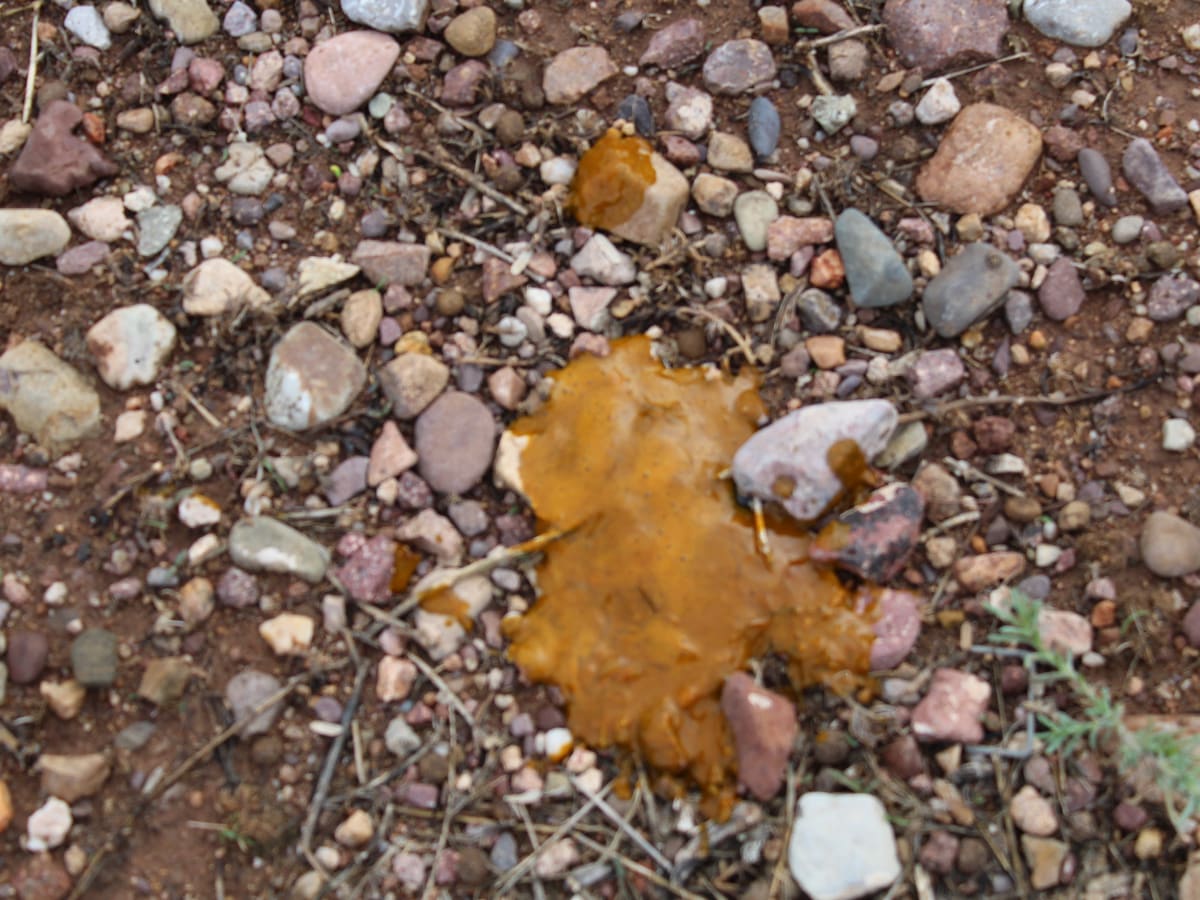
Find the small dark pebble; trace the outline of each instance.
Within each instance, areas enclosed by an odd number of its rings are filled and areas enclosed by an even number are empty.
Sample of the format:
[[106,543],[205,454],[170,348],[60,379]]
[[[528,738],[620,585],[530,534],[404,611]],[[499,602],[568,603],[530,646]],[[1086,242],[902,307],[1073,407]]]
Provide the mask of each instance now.
[[759,96],[754,99],[750,106],[747,122],[749,142],[758,159],[769,157],[777,148],[781,131],[781,122],[779,114],[773,103],[767,97]]
[[850,753],[850,741],[847,735],[841,731],[822,731],[814,742],[814,757],[820,764],[828,766],[837,766],[843,763]]
[[637,133],[643,137],[650,138],[655,134],[655,125],[652,112],[648,103],[642,96],[631,94],[625,97],[618,106],[617,113],[618,118],[632,122]]

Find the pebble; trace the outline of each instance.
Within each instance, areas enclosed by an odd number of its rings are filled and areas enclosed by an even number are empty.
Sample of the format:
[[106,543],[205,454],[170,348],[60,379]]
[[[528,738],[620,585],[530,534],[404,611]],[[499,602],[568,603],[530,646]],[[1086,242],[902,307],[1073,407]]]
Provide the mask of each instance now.
[[922,124],[935,125],[946,122],[954,118],[962,108],[951,82],[945,78],[938,78],[931,85],[915,108],[915,116]]
[[351,597],[360,602],[381,603],[390,597],[390,585],[396,557],[397,544],[388,535],[376,535],[351,555],[334,573]]
[[186,45],[200,42],[215,34],[221,23],[205,0],[149,0],[150,11],[157,18],[166,20],[169,26],[181,43]]
[[[760,430],[738,449],[732,462],[732,472],[739,494],[769,502],[777,501],[797,520],[812,521],[843,491],[843,485],[827,463],[827,452],[835,442],[849,438],[857,442],[867,460],[874,458],[886,445],[895,427],[897,415],[895,408],[885,400],[827,402],[794,411]],[[786,480],[794,486],[790,497],[778,497],[773,489]]]
[[272,350],[265,378],[264,406],[269,420],[282,428],[299,431],[318,427],[340,416],[351,404],[366,384],[366,370],[351,347],[313,322],[302,322],[293,326]]
[[98,394],[80,373],[38,342],[26,339],[0,356],[0,409],[7,410],[20,430],[33,436],[38,443],[57,455],[67,450],[98,430],[100,423],[100,403]]
[[918,399],[929,399],[956,388],[966,378],[966,369],[957,351],[951,348],[944,348],[938,350],[922,351],[906,374],[913,396]]
[[491,464],[496,442],[496,426],[491,414],[477,398],[463,392],[451,391],[442,395],[418,416],[415,429],[415,448],[419,458],[419,472],[435,491],[462,495],[479,483]]
[[64,800],[51,796],[39,808],[29,815],[26,825],[26,847],[30,852],[38,853],[58,847],[65,841],[74,823],[70,808]]
[[605,48],[598,46],[573,47],[558,53],[547,65],[544,71],[542,86],[547,102],[553,105],[569,105],[578,103],[596,87],[619,72]]
[[997,551],[964,558],[956,560],[953,567],[955,578],[968,591],[977,592],[1019,575],[1025,568],[1026,560],[1023,554],[1009,551]]
[[283,613],[261,623],[258,629],[260,635],[277,656],[304,656],[311,645],[315,629],[315,620],[308,616],[292,613]]
[[147,665],[138,688],[138,695],[156,706],[164,707],[176,702],[182,697],[192,673],[191,665],[184,657],[166,657],[152,660]]
[[1024,16],[1031,25],[1046,36],[1072,45],[1086,47],[1098,47],[1108,42],[1116,31],[1130,17],[1132,9],[1128,0],[1026,0],[1023,9]]
[[374,835],[374,826],[370,814],[361,809],[355,809],[334,829],[334,840],[345,847],[354,849],[364,847]]
[[1082,615],[1066,610],[1044,608],[1041,612],[1038,623],[1040,636],[1046,646],[1062,654],[1081,658],[1093,648],[1093,630],[1091,624]]
[[598,233],[593,235],[570,260],[570,267],[577,274],[606,286],[617,286],[633,283],[638,273],[633,258],[622,252],[604,235]]
[[666,96],[668,104],[665,120],[668,128],[680,132],[683,136],[692,140],[698,140],[706,134],[711,124],[713,113],[713,99],[708,93],[673,82],[668,82],[666,89]]
[[381,702],[400,702],[408,697],[419,674],[415,665],[408,659],[392,656],[384,656],[379,663],[376,682],[376,695]]
[[392,415],[401,420],[414,419],[422,411],[443,391],[449,380],[449,368],[443,363],[427,355],[414,352],[399,355],[377,373],[380,385],[392,405]]
[[317,44],[310,52],[304,61],[304,82],[308,97],[321,110],[333,116],[341,116],[351,113],[366,103],[377,91],[399,57],[400,47],[396,41],[386,35],[370,31],[358,30],[345,32]]
[[946,668],[939,668],[934,671],[928,691],[912,712],[912,730],[917,739],[924,742],[950,741],[977,745],[983,738],[984,733],[981,721],[991,697],[991,687],[987,681],[967,672]]
[[956,337],[972,325],[988,316],[1004,302],[1009,290],[1017,284],[1021,271],[1010,257],[988,244],[972,243],[946,262],[941,271],[926,285],[922,302],[927,321],[941,337]]
[[875,308],[894,306],[911,296],[913,289],[912,279],[903,261],[885,234],[864,213],[849,207],[839,215],[835,224],[835,235],[852,297],[858,307]]
[[107,688],[115,681],[118,663],[117,652],[117,636],[110,631],[93,628],[84,631],[71,643],[70,656],[74,680],[85,687]]
[[1162,447],[1169,452],[1185,452],[1193,447],[1196,441],[1196,432],[1186,419],[1171,418],[1164,422],[1162,432]]
[[882,802],[872,795],[857,793],[826,793],[809,790],[800,797],[788,844],[787,855],[789,870],[803,891],[813,900],[851,900],[883,890],[897,881],[902,871],[893,830]]
[[748,249],[753,252],[759,252],[766,249],[769,225],[778,217],[778,206],[773,197],[765,191],[756,190],[742,193],[737,196],[733,205],[734,217],[743,241]]
[[1188,195],[1171,174],[1151,143],[1142,137],[1130,142],[1122,157],[1122,171],[1130,183],[1142,193],[1156,214],[1164,215],[1188,208]]
[[1055,321],[1062,321],[1078,313],[1086,297],[1078,272],[1070,259],[1063,257],[1051,264],[1044,280],[1037,293],[1039,304],[1047,317]]
[[341,0],[342,10],[350,20],[377,30],[400,34],[410,32],[420,32],[424,27],[429,11],[429,0]]
[[1069,851],[1069,845],[1060,841],[1026,834],[1021,837],[1022,850],[1030,870],[1030,883],[1033,889],[1039,891],[1058,886],[1060,882],[1063,863]]
[[262,193],[267,187],[275,174],[274,168],[267,158],[263,149],[257,144],[239,141],[228,145],[226,161],[215,169],[213,174],[218,181],[224,183],[229,191],[235,194],[254,196]]
[[383,315],[383,307],[381,295],[377,290],[369,289],[354,292],[347,298],[343,305],[340,318],[340,327],[348,342],[356,349],[361,349],[369,346],[375,342]]
[[748,112],[747,127],[750,145],[758,159],[770,157],[778,147],[781,131],[781,120],[777,109],[767,97],[759,96],[752,101]]
[[1200,283],[1184,275],[1167,275],[1156,280],[1149,291],[1146,302],[1148,316],[1152,321],[1161,322],[1172,321],[1181,317],[1192,307],[1200,302]]
[[655,133],[655,125],[652,111],[648,102],[638,94],[630,94],[625,97],[618,106],[617,113],[617,118],[633,124],[637,134],[646,138],[652,138]]
[[313,584],[322,580],[329,562],[329,552],[322,546],[286,524],[267,517],[254,517],[241,520],[234,525],[229,534],[229,554],[235,565],[250,571],[278,572],[295,575]]
[[753,677],[743,672],[737,672],[726,678],[721,695],[721,709],[732,731],[740,783],[758,800],[765,801],[775,796],[782,787],[789,757],[797,734],[797,719],[794,705],[784,697],[757,685]]
[[826,95],[822,94],[815,98],[810,109],[811,115],[816,122],[828,136],[836,133],[853,119],[857,113],[857,104],[853,97],[848,95]]
[[749,92],[757,86],[773,79],[777,73],[776,64],[770,48],[764,42],[754,39],[738,39],[723,42],[709,54],[703,65],[703,77],[706,87],[713,93],[727,95],[737,95]]
[[1083,224],[1084,216],[1082,202],[1077,191],[1072,188],[1060,187],[1054,191],[1052,210],[1054,220],[1056,225],[1067,227],[1076,227]]
[[40,676],[45,666],[49,651],[49,642],[44,634],[23,629],[8,631],[8,644],[6,660],[8,668],[8,677],[15,684],[22,685],[34,683]]
[[371,240],[359,241],[351,257],[352,262],[360,267],[363,273],[375,286],[395,284],[406,286],[419,285],[425,278],[429,269],[431,252],[427,246],[408,242]]
[[921,495],[909,485],[897,482],[874,491],[861,503],[840,515],[836,529],[821,531],[809,549],[810,560],[831,564],[868,582],[887,583],[900,572],[917,544],[924,513],[924,501]]
[[235,314],[244,307],[259,309],[270,303],[271,296],[255,283],[250,275],[231,262],[221,258],[212,258],[202,262],[188,273],[183,280],[183,296],[182,305],[185,312],[194,316],[223,316]]
[[250,34],[258,28],[258,17],[255,10],[241,0],[237,0],[228,7],[222,22],[222,26],[225,32],[231,36],[237,38]]
[[700,57],[704,52],[706,38],[704,26],[697,18],[685,18],[673,22],[655,31],[639,60],[639,66],[657,66],[663,69],[676,69],[691,61]]
[[66,217],[74,227],[91,239],[110,243],[121,239],[132,224],[125,214],[125,207],[120,198],[113,196],[100,196],[92,199],[68,212]]
[[1077,161],[1086,184],[1097,202],[1106,207],[1115,207],[1118,203],[1110,166],[1104,156],[1098,150],[1086,147],[1078,150]]
[[634,243],[657,248],[673,231],[686,204],[689,192],[688,180],[668,161],[656,152],[650,156],[656,179],[644,192],[641,205],[628,220],[609,230],[617,236]]
[[853,28],[857,24],[841,5],[833,0],[798,0],[792,7],[792,17],[795,22],[803,27],[816,29],[822,36]]
[[1113,224],[1111,231],[1111,236],[1114,243],[1118,245],[1126,245],[1140,238],[1145,219],[1137,215],[1127,215],[1119,217]]
[[948,4],[931,4],[918,0],[887,0],[882,12],[882,20],[887,28],[889,41],[899,54],[905,65],[931,72],[996,58],[1001,54],[1002,41],[1008,30],[1008,4],[1003,0],[961,0]]
[[136,385],[152,384],[158,377],[159,370],[174,349],[176,338],[176,328],[153,307],[147,304],[137,304],[115,310],[96,323],[87,333],[86,342],[101,377],[107,385],[117,390],[127,390]]
[[62,683],[43,681],[39,686],[39,692],[55,715],[64,720],[74,719],[81,711],[86,698],[86,689],[73,679]]
[[359,266],[336,259],[323,257],[306,257],[300,261],[297,267],[297,297],[303,298],[317,294],[329,288],[342,283],[356,276],[362,270]]
[[694,180],[691,190],[691,194],[701,212],[721,218],[729,216],[732,212],[734,203],[738,195],[737,183],[729,179],[708,173],[700,173]]
[[58,213],[51,210],[33,209],[0,209],[0,264],[11,266],[22,266],[41,258],[58,254],[65,248],[70,240],[70,229],[65,219]]
[[750,146],[738,136],[726,132],[714,131],[709,138],[707,162],[712,168],[721,171],[743,173],[751,173],[754,167],[754,159]]
[[976,103],[963,108],[943,137],[934,156],[919,172],[916,182],[917,190],[922,199],[940,204],[960,214],[976,213],[983,217],[999,212],[1012,202],[1037,162],[1043,146],[1040,131],[1024,119],[1004,107],[986,103]]
[[841,323],[843,310],[828,293],[818,288],[808,288],[800,293],[794,302],[796,312],[804,328],[819,335],[831,333],[837,330]]
[[386,749],[395,756],[402,758],[409,756],[422,746],[423,742],[421,738],[401,715],[390,720],[385,730],[384,740]]
[[[274,675],[251,669],[246,669],[233,676],[226,684],[224,692],[225,701],[230,708],[234,721],[242,721],[271,697],[279,692],[283,685]],[[246,738],[264,734],[270,730],[281,713],[284,704],[281,699],[263,709],[242,728],[241,735]]]
[[870,654],[870,667],[872,672],[886,671],[897,667],[909,655],[921,632],[921,603],[917,596],[908,592],[883,588],[874,599],[878,619],[873,623],[874,640]]
[[63,21],[64,27],[83,43],[100,50],[108,50],[112,44],[111,36],[101,14],[93,5],[74,6],[69,10]]
[[59,274],[66,276],[75,276],[85,274],[106,261],[111,253],[108,244],[96,241],[90,241],[63,252],[56,260],[56,268]]

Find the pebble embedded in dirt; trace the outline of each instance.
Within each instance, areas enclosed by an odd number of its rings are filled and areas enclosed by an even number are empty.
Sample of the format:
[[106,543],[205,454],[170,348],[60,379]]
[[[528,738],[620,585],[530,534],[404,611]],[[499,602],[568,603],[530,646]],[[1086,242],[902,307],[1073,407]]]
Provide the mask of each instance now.
[[297,431],[318,427],[335,419],[347,410],[366,383],[366,369],[350,347],[320,327],[310,322],[301,322],[290,329],[272,350],[266,374],[264,403],[268,418],[278,426]]
[[1077,46],[1088,47],[1098,47],[1108,42],[1115,32],[1130,16],[1132,8],[1128,0],[1027,0],[1023,8],[1023,14],[1027,21],[1045,35]]
[[287,525],[269,517],[255,517],[241,520],[234,525],[229,534],[229,555],[237,566],[247,570],[293,574],[311,583],[317,583],[323,578],[330,559],[329,550]]
[[41,111],[19,157],[10,167],[8,172],[10,183],[19,190],[52,197],[64,196],[79,188],[86,187],[101,179],[117,174],[117,166],[85,139],[76,135],[74,129],[80,125],[84,115],[79,108],[67,100],[56,100]]
[[240,730],[243,737],[249,737],[267,733],[272,727],[282,711],[282,699],[259,709],[272,697],[278,694],[283,685],[274,675],[252,669],[246,669],[231,677],[224,688],[224,697],[236,722],[246,719],[256,710],[260,711]]
[[316,45],[304,60],[304,81],[308,97],[323,111],[335,116],[351,113],[367,102],[380,86],[400,55],[400,46],[394,39],[377,32],[360,30],[345,32]]
[[1122,171],[1128,181],[1144,195],[1151,208],[1156,214],[1165,215],[1187,208],[1188,202],[1187,194],[1174,178],[1151,143],[1142,137],[1130,142],[1122,157]]
[[777,72],[776,64],[770,48],[760,40],[744,38],[724,42],[710,52],[703,65],[703,76],[706,87],[715,94],[735,95],[749,92],[757,86],[774,78]]
[[1086,295],[1077,270],[1070,259],[1064,257],[1055,261],[1050,267],[1045,279],[1038,290],[1037,297],[1043,312],[1054,321],[1063,321],[1079,312],[1083,305]]
[[109,386],[117,390],[127,390],[136,385],[152,384],[158,376],[159,370],[174,348],[176,337],[176,328],[150,304],[137,304],[115,310],[96,323],[87,333],[87,343],[101,377]]
[[836,529],[822,531],[810,547],[810,559],[829,563],[866,581],[878,584],[888,583],[903,568],[917,544],[924,512],[924,502],[920,493],[907,484],[893,483],[876,490],[861,503],[840,515]]
[[415,447],[419,460],[418,466],[421,475],[435,491],[454,494],[466,493],[478,483],[491,465],[496,442],[496,426],[491,414],[477,398],[463,392],[451,391],[441,396],[418,416],[415,431]]
[[1140,544],[1142,558],[1148,568],[1156,575],[1171,578],[1186,575],[1200,569],[1200,528],[1173,514],[1161,511],[1152,513],[1147,519],[1141,533]]
[[924,291],[922,302],[926,317],[931,326],[943,337],[955,337],[977,322],[988,316],[1004,302],[1009,290],[1017,284],[1021,272],[1010,257],[987,244],[972,243],[947,261],[940,272],[929,282]]
[[739,672],[726,678],[721,694],[721,708],[733,735],[740,783],[757,799],[765,801],[776,795],[784,783],[786,766],[797,731],[795,708],[787,699],[756,684],[753,678],[745,673]]
[[6,659],[8,668],[8,677],[13,684],[22,685],[34,683],[40,676],[46,664],[49,652],[49,643],[47,637],[39,632],[24,630],[10,630],[7,635],[8,646]]
[[894,835],[883,805],[876,797],[866,794],[835,794],[810,791],[800,798],[787,849],[789,870],[800,886],[814,900],[838,900],[865,896],[887,887],[899,878],[901,871]]
[[103,786],[111,772],[111,762],[103,752],[74,755],[41,754],[37,762],[37,768],[41,775],[41,787],[44,792],[68,803],[75,803],[81,799],[95,795]]
[[558,53],[546,66],[543,77],[543,89],[547,102],[556,105],[567,105],[576,103],[601,84],[618,73],[618,69],[611,59],[606,48],[597,46],[569,48]]
[[974,674],[947,668],[940,668],[935,671],[927,693],[912,712],[912,731],[922,742],[952,741],[971,744],[982,742],[984,732],[980,720],[987,709],[991,694],[991,685]]
[[92,628],[86,630],[72,641],[70,656],[73,675],[76,681],[85,687],[108,688],[115,680],[118,666],[117,637],[113,632],[104,629]]
[[0,264],[11,266],[22,266],[41,258],[58,254],[65,248],[70,239],[70,229],[63,217],[53,210],[31,209],[2,209],[0,213]]
[[931,72],[998,57],[1001,52],[1001,43],[1009,27],[1007,4],[1002,0],[963,0],[950,4],[930,4],[917,0],[888,0],[882,11],[882,20],[888,30],[890,42],[907,65]]
[[846,209],[838,217],[835,223],[837,246],[843,262],[851,294],[859,307],[874,308],[894,306],[908,298],[913,290],[912,280],[904,263],[888,238],[866,215],[855,209]]
[[1024,785],[1013,797],[1010,803],[1009,811],[1014,823],[1023,833],[1048,838],[1058,830],[1058,820],[1053,807],[1032,785]]
[[184,277],[182,306],[185,312],[194,316],[223,316],[237,313],[244,307],[255,309],[265,307],[271,299],[267,291],[257,285],[249,274],[230,261],[220,258],[212,258],[202,262]]

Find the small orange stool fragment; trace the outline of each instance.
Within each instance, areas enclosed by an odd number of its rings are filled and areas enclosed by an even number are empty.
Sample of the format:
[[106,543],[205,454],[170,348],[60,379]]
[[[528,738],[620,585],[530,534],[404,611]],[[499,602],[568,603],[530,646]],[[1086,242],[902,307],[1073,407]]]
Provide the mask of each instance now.
[[582,356],[554,376],[553,396],[539,412],[514,424],[514,431],[530,438],[520,458],[520,476],[542,528],[570,532],[546,547],[538,578],[542,596],[525,616],[506,620],[511,656],[531,680],[558,684],[568,701],[568,725],[575,736],[592,745],[629,747],[660,771],[689,775],[706,790],[709,814],[728,812],[735,784],[732,736],[718,702],[724,678],[770,650],[787,655],[796,687],[820,681],[842,690],[853,690],[867,671],[873,635],[869,617],[855,614],[852,596],[831,572],[807,563],[808,535],[798,527],[769,517],[770,558],[757,554],[753,516],[736,504],[731,483],[720,477],[738,447],[752,434],[763,411],[756,375],[745,373],[733,379],[697,368],[666,370],[651,356],[648,338],[616,341],[609,357]]
[[630,219],[641,206],[646,189],[655,183],[656,175],[652,161],[653,149],[647,141],[639,137],[622,135],[617,129],[610,129],[582,157],[571,186],[567,207],[581,224],[592,228],[613,229]]

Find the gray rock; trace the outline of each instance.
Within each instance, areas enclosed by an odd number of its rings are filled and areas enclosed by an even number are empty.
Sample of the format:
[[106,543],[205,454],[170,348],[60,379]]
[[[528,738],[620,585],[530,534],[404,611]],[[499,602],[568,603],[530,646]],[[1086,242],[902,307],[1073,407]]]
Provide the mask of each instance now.
[[55,454],[63,452],[97,430],[100,424],[100,404],[98,394],[78,372],[41,344],[27,339],[0,356],[0,408],[9,412],[20,430],[32,435],[37,442]]
[[92,628],[84,631],[71,644],[70,657],[74,679],[85,687],[108,687],[115,681],[118,663],[116,634],[108,630]]
[[429,0],[341,0],[342,10],[349,19],[377,30],[399,34],[423,30],[429,10]]
[[240,520],[234,525],[229,534],[229,553],[234,564],[245,570],[275,572],[294,575],[312,583],[321,582],[330,560],[330,554],[324,547],[282,522],[266,517],[253,517]]
[[1086,295],[1075,267],[1068,258],[1064,257],[1057,260],[1050,266],[1047,276],[1038,290],[1038,299],[1044,313],[1054,321],[1062,321],[1077,313],[1086,299]]
[[832,333],[840,326],[842,317],[842,309],[829,294],[818,288],[807,288],[796,297],[795,308],[802,325],[806,330],[819,334]]
[[[801,408],[783,417],[757,432],[738,449],[732,463],[732,473],[740,496],[780,503],[789,514],[801,521],[811,521],[818,517],[845,487],[829,464],[828,453],[835,443],[848,439],[856,442],[866,459],[870,460],[884,449],[896,425],[896,409],[884,399],[825,403]],[[785,484],[790,488],[790,496],[781,496],[775,491]]]
[[[235,722],[244,720],[282,688],[282,683],[273,675],[248,668],[236,674],[227,682],[224,693],[225,701],[230,708]],[[268,705],[247,722],[240,733],[244,737],[251,737],[268,732],[282,711],[283,704],[282,699]]]
[[230,6],[226,12],[222,22],[222,26],[226,33],[235,38],[250,34],[258,28],[258,17],[255,10],[240,0],[236,0]]
[[869,308],[889,307],[899,303],[911,296],[914,284],[902,259],[893,247],[891,242],[865,214],[851,208],[843,211],[835,222],[835,235],[839,252],[842,258],[851,295],[858,306]]
[[811,114],[819,126],[829,135],[834,134],[851,121],[857,113],[857,103],[851,95],[820,95],[814,99],[811,108]]
[[236,142],[229,145],[227,159],[214,172],[214,176],[228,188],[232,193],[242,195],[258,195],[266,189],[276,172],[266,157],[264,150],[256,144],[245,142]]
[[63,21],[64,27],[82,42],[100,50],[108,50],[111,46],[111,35],[103,20],[101,13],[93,5],[75,6],[69,10]]
[[1024,331],[1032,321],[1033,315],[1033,301],[1026,291],[1012,290],[1005,301],[1005,314],[1007,323],[1012,334],[1017,335]]
[[405,353],[395,358],[378,372],[380,386],[392,404],[392,415],[401,420],[416,418],[442,391],[449,381],[449,369],[445,364],[431,356],[419,353]]
[[89,329],[86,338],[87,346],[95,361],[98,372],[107,385],[117,390],[127,390],[136,385],[152,384],[157,377],[159,369],[174,348],[177,329],[150,304],[137,304],[115,310],[104,317]]
[[630,94],[623,99],[617,108],[617,118],[633,123],[637,134],[650,139],[655,133],[655,125],[652,111],[647,101],[638,94]]
[[927,320],[941,337],[956,337],[976,322],[988,316],[1003,303],[1009,289],[1015,286],[1020,276],[1020,271],[1015,262],[995,247],[982,243],[972,243],[947,262],[941,272],[928,283],[923,296],[923,307]]
[[1128,181],[1144,195],[1154,212],[1161,215],[1188,208],[1188,195],[1171,174],[1151,143],[1143,138],[1137,138],[1128,145],[1122,159],[1122,170]]
[[1077,191],[1072,188],[1061,187],[1056,190],[1053,197],[1053,216],[1056,226],[1075,227],[1083,224],[1084,218],[1081,200]]
[[1130,3],[1125,0],[1025,0],[1023,9],[1026,20],[1044,35],[1076,46],[1098,47],[1108,42],[1117,29],[1128,19],[1132,11]]
[[1150,289],[1147,300],[1147,313],[1150,319],[1157,322],[1172,321],[1184,315],[1190,307],[1200,302],[1200,283],[1184,275],[1167,275],[1159,278]]
[[24,265],[43,257],[56,255],[64,249],[70,240],[70,229],[65,219],[58,213],[52,210],[34,209],[0,209],[0,264],[15,266]]
[[418,417],[415,428],[415,448],[418,455],[420,474],[436,492],[463,494],[479,483],[491,464],[496,443],[496,424],[486,406],[469,394],[452,391],[442,395]]
[[423,742],[421,738],[402,716],[397,716],[388,723],[385,731],[384,742],[389,752],[398,757],[406,757],[422,746]]
[[1089,189],[1098,203],[1108,207],[1114,207],[1117,203],[1117,199],[1110,166],[1104,156],[1097,150],[1090,148],[1083,148],[1078,152],[1077,159],[1080,170]]
[[706,87],[713,93],[731,95],[746,93],[755,87],[774,78],[778,70],[769,46],[757,39],[737,39],[724,42],[713,50],[706,59],[703,68],[703,76]]
[[767,97],[759,96],[752,101],[749,110],[747,124],[749,142],[756,156],[761,159],[771,156],[778,146],[781,132],[781,119],[775,106]]
[[202,41],[216,33],[220,22],[205,0],[149,0],[149,9],[155,17],[165,20],[180,42],[184,44],[190,44]]
[[265,405],[268,418],[275,424],[294,431],[300,431],[320,426],[342,415],[366,384],[366,370],[349,345],[312,322],[302,322],[292,327],[273,349],[265,378]]
[[1163,577],[1178,577],[1200,570],[1200,529],[1186,520],[1167,512],[1154,512],[1148,517],[1141,533],[1140,548],[1143,561],[1154,574]]
[[1127,215],[1119,217],[1113,224],[1111,232],[1112,239],[1115,244],[1122,245],[1131,243],[1139,238],[1144,224],[1143,216],[1136,215]]
[[791,873],[804,892],[813,900],[849,900],[875,893],[895,883],[902,871],[897,852],[895,837],[883,804],[873,795],[856,793],[827,793],[811,791],[800,797],[788,845],[788,863]]
[[756,190],[742,193],[735,199],[733,209],[735,220],[746,247],[753,252],[759,252],[766,249],[769,225],[779,216],[777,203],[766,191]]
[[139,235],[137,249],[140,256],[145,257],[153,256],[164,250],[175,235],[182,221],[183,214],[181,208],[175,205],[157,205],[138,213]]

